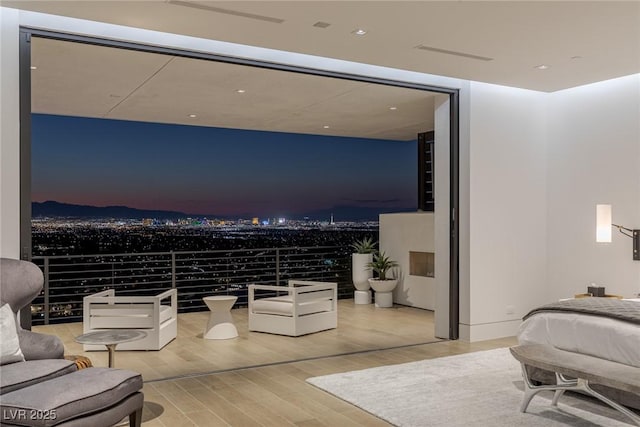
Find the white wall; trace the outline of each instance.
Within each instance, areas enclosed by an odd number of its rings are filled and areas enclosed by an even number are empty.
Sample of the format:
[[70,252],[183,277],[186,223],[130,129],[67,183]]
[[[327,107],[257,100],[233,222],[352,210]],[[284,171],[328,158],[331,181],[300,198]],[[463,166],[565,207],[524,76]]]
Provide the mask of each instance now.
[[[398,262],[399,266],[396,270],[396,276],[399,280],[394,292],[394,303],[431,310],[436,310],[436,278],[410,275],[410,251],[435,253],[434,228],[434,214],[429,212],[415,212],[413,213],[396,213],[380,215],[379,235],[380,249],[393,260]],[[443,309],[448,309],[445,305]]]
[[586,292],[586,286],[592,282],[605,286],[608,293],[630,296],[640,292],[640,261],[632,261],[632,240],[615,231],[610,244],[595,243],[595,204],[600,203],[612,204],[613,222],[631,228],[640,228],[640,74],[551,93],[548,102],[548,177],[547,181],[548,205],[548,293],[550,300]]
[[546,279],[546,194],[545,190],[546,158],[544,99],[546,94],[525,90],[473,82],[470,86],[469,196],[469,276],[468,289],[461,285],[461,304],[460,335],[462,339],[474,341],[515,334],[523,316],[532,308],[547,301],[544,295]]
[[20,209],[19,142],[19,107],[18,50],[18,13],[13,9],[0,8],[0,253],[0,257],[18,258],[20,253],[20,236],[19,231]]
[[587,284],[595,282],[606,287],[608,293],[632,296],[640,292],[640,262],[632,260],[631,239],[614,232],[612,244],[595,243],[595,205],[600,202],[613,204],[613,222],[632,228],[640,228],[640,74],[546,94],[472,82],[470,90],[469,187],[469,281],[465,284],[464,243],[461,250],[461,339],[474,341],[515,334],[522,316],[533,307],[586,291]]

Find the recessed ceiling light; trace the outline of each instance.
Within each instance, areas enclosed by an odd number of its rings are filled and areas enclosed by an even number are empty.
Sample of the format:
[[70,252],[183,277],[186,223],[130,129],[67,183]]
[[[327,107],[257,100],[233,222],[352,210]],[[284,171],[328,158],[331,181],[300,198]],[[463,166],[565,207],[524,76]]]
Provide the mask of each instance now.
[[192,118],[196,118],[198,116],[195,114],[189,114],[188,117]]
[[540,65],[533,67],[540,70],[545,70],[549,68],[549,66],[544,64],[542,64]]
[[360,36],[367,34],[367,31],[359,28],[352,31],[352,34]]
[[31,71],[32,70],[36,70],[37,68],[37,66],[30,66]]
[[393,110],[393,111],[397,110],[397,107],[393,106],[388,108],[390,109],[388,110]]
[[238,93],[243,93],[247,92],[243,89],[239,89],[235,91]]
[[323,127],[324,129],[328,129],[331,127],[328,125],[324,125]]

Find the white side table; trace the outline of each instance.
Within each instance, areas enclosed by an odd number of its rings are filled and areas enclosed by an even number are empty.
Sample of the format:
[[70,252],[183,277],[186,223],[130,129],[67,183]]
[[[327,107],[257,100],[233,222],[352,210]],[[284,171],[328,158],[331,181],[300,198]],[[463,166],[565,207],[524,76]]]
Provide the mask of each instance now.
[[235,296],[211,296],[202,298],[211,312],[205,331],[202,338],[209,339],[227,339],[236,338],[238,334],[236,327],[233,322],[230,310],[238,298]]

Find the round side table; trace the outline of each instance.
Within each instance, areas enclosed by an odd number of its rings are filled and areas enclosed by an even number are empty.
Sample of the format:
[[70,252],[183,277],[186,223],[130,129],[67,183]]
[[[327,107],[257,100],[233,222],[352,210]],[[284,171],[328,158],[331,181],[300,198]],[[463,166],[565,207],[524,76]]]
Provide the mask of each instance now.
[[75,338],[75,341],[82,344],[98,345],[105,345],[108,351],[108,367],[113,368],[115,364],[115,351],[117,344],[138,340],[146,337],[147,333],[143,331],[133,330],[128,330],[124,329],[120,330],[115,329],[113,330],[106,330],[90,332],[79,336]]
[[237,296],[211,296],[202,298],[211,312],[207,325],[203,334],[203,338],[208,339],[227,339],[236,338],[238,335],[237,329],[233,322],[231,315],[230,310],[237,300]]

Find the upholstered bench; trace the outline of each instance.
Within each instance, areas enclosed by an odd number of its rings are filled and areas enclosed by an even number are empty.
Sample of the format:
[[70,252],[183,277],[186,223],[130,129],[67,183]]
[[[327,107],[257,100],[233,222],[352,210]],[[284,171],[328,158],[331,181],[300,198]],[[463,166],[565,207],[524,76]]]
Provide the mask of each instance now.
[[131,371],[118,369],[92,367],[63,375],[2,394],[0,401],[1,426],[47,427],[51,426],[68,427],[111,427],[128,415],[131,427],[140,427],[143,402],[141,375]]
[[[510,352],[521,364],[524,382],[524,397],[519,411],[525,412],[532,398],[539,392],[543,390],[556,391],[551,405],[556,406],[560,397],[568,390],[579,391],[597,398],[630,418],[636,425],[640,426],[640,416],[596,391],[590,386],[595,385],[606,386],[616,390],[622,390],[640,396],[640,368],[611,361],[592,356],[563,350],[545,344],[532,344],[511,347]],[[536,385],[531,382],[527,370],[528,366],[556,373],[556,384],[544,385]]]

